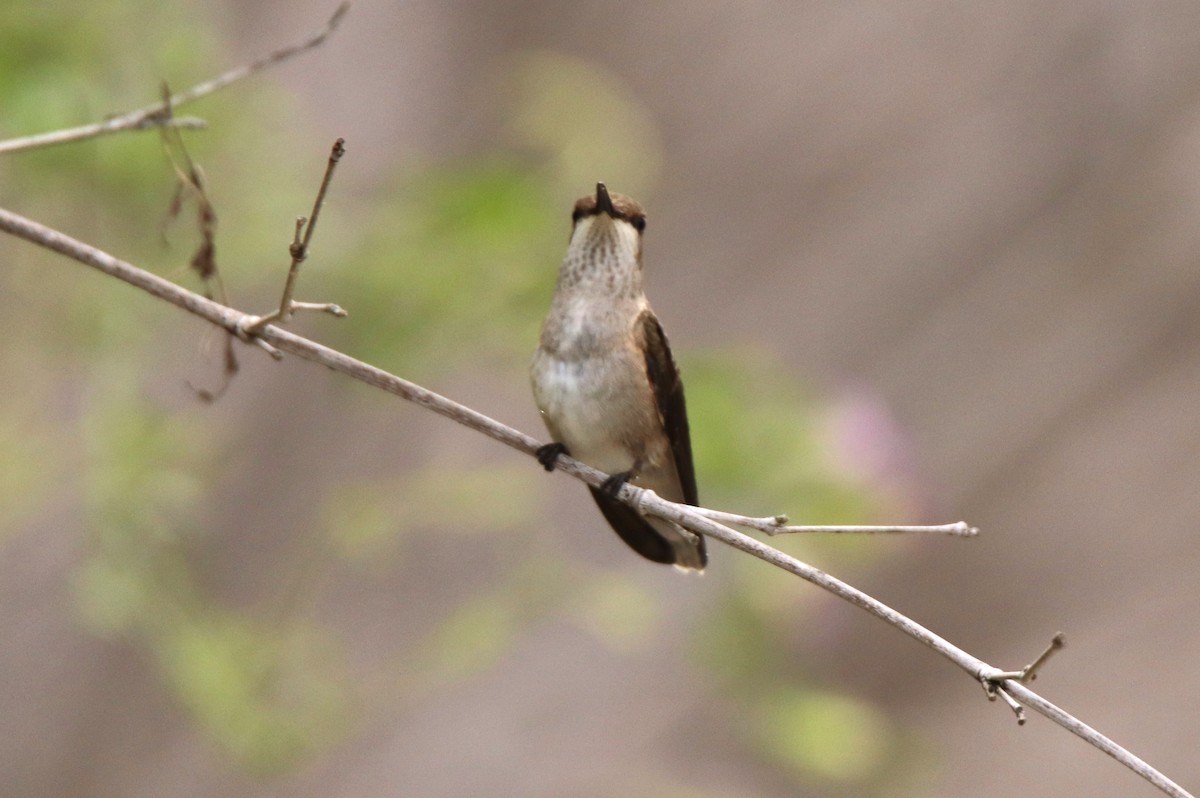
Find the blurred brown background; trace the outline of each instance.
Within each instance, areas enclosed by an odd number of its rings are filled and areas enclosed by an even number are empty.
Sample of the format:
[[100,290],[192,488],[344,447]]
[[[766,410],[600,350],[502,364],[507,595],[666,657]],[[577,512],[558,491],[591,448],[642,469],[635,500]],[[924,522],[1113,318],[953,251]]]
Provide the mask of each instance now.
[[[648,137],[615,161],[578,159],[558,167],[550,234],[565,242],[570,202],[600,178],[648,205],[648,291],[686,367],[688,350],[748,346],[851,419],[879,419],[863,468],[892,493],[889,521],[968,521],[983,529],[979,540],[870,541],[853,556],[814,543],[782,542],[987,661],[1019,668],[1060,628],[1069,642],[1034,687],[1191,789],[1200,788],[1200,694],[1192,674],[1199,653],[1200,383],[1200,6],[1190,2],[594,4],[360,1],[327,46],[261,78],[299,130],[272,129],[255,149],[263,169],[296,173],[290,204],[221,223],[230,236],[282,239],[312,193],[328,141],[344,135],[351,153],[338,174],[324,254],[355,241],[360,216],[394,190],[387,175],[532,145],[512,132],[513,73],[531,58],[562,58],[619,87],[641,117],[621,124]],[[646,565],[611,540],[582,490],[486,440],[295,361],[277,365],[246,351],[231,393],[214,407],[198,406],[179,382],[207,378],[195,358],[199,326],[131,291],[104,289],[108,313],[155,316],[167,332],[156,364],[114,375],[183,417],[200,416],[220,431],[221,464],[201,486],[205,538],[189,550],[205,594],[253,605],[291,536],[308,536],[321,486],[419,467],[466,468],[531,482],[543,504],[531,534],[583,552],[590,569],[621,575],[612,592],[573,594],[571,569],[516,603],[529,610],[477,668],[470,665],[505,619],[480,589],[533,560],[478,513],[449,534],[421,516],[401,558],[384,549],[370,558],[368,580],[326,565],[321,547],[288,561],[285,618],[320,584],[317,614],[338,630],[347,678],[371,682],[351,708],[294,735],[330,740],[272,775],[247,773],[206,731],[225,717],[181,702],[160,675],[165,654],[81,623],[73,590],[89,548],[91,467],[85,455],[65,456],[48,483],[53,496],[0,539],[0,781],[11,796],[651,795],[1122,796],[1155,794],[1150,786],[1037,715],[1022,729],[955,667],[872,618],[749,563],[740,577],[769,586],[755,601],[773,606],[774,672],[872,708],[861,736],[843,714],[844,746],[871,745],[881,762],[829,773],[790,770],[744,732],[756,685],[712,679],[706,619],[723,608],[738,556],[718,546],[703,581]],[[178,87],[303,35],[333,11],[329,2],[229,4],[207,8],[213,64],[171,80]],[[538,436],[522,355],[456,372],[401,372]],[[73,369],[44,377],[58,401],[31,416],[55,430],[93,429],[88,403],[98,393],[81,352]],[[415,666],[411,647],[455,601],[481,595],[468,644]],[[83,107],[80,121],[144,102],[165,66],[132,60],[117,107]],[[256,265],[264,306],[284,268],[282,245]],[[606,635],[541,606],[575,597]],[[205,152],[215,193],[239,143]],[[307,282],[304,298],[344,302],[340,282]],[[2,379],[15,394],[35,365],[9,357]],[[44,256],[64,286],[98,279]],[[253,91],[231,88],[233,116],[254,115]],[[298,330],[329,340],[335,323],[302,319]],[[34,214],[33,201],[9,186],[6,206]],[[10,313],[5,338],[38,337]],[[548,291],[557,260],[532,264]],[[277,720],[231,734],[272,737]],[[798,507],[736,507],[769,513]]]

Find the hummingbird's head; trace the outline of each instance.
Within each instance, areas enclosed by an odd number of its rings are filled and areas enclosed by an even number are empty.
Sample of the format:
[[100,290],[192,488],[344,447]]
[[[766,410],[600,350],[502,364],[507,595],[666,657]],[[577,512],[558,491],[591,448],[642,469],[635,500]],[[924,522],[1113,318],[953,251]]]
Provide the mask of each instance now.
[[641,292],[641,271],[642,235],[646,221],[645,211],[638,202],[621,194],[610,193],[604,183],[597,183],[595,196],[586,196],[577,201],[572,214],[573,228],[563,272],[572,283],[594,283],[601,280],[611,292],[626,289]]
[[579,199],[575,204],[572,216],[574,226],[578,228],[581,221],[593,217],[603,216],[615,221],[620,221],[632,226],[639,235],[644,231],[646,222],[645,211],[638,202],[624,195],[609,191],[603,182],[598,182],[596,188],[596,193]]

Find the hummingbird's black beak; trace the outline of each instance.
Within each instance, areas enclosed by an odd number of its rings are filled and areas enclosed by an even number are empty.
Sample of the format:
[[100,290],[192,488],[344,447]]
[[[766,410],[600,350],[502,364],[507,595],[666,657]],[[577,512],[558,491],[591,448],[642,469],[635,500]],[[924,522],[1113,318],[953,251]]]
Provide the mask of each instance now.
[[596,188],[596,211],[600,213],[604,213],[610,216],[614,216],[614,208],[606,186],[603,182],[598,182]]

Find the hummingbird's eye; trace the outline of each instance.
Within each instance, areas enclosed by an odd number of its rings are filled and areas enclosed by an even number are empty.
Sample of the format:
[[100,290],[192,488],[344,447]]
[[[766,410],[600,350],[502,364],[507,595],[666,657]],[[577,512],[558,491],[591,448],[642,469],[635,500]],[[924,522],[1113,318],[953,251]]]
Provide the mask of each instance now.
[[572,214],[572,218],[573,222],[577,222],[585,215],[583,210],[577,207]]
[[644,215],[636,215],[631,218],[630,222],[635,229],[639,232],[645,231],[646,223],[646,219]]

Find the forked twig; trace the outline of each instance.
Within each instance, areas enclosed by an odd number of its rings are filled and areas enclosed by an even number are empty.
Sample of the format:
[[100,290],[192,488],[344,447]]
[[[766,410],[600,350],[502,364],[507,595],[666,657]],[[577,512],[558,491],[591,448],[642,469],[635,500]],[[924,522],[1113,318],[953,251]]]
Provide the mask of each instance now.
[[[276,321],[286,323],[294,312],[302,310],[325,312],[337,317],[346,317],[347,311],[333,303],[294,302],[293,297],[301,263],[307,258],[309,247],[335,168],[345,154],[344,139],[339,137],[332,147],[324,175],[316,196],[310,217],[296,217],[293,241],[288,250],[292,258],[279,306],[276,310],[262,316],[253,317],[238,326],[237,335],[244,340],[253,340],[260,346],[266,344],[256,337],[267,324]],[[278,359],[281,355],[269,348],[268,352]]]
[[981,679],[981,683],[989,700],[993,701],[999,696],[1013,711],[1019,725],[1024,725],[1026,718],[1023,706],[1011,695],[1009,682],[1021,684],[1037,679],[1037,670],[1056,652],[1065,646],[1065,635],[1060,631],[1053,638],[1045,650],[1032,662],[1019,671],[998,672]]

